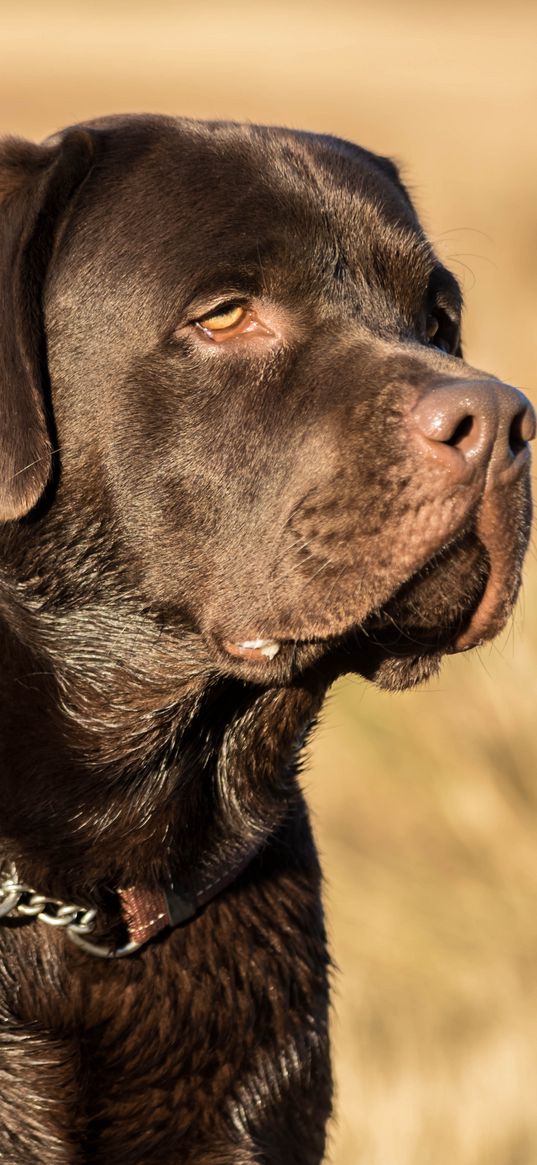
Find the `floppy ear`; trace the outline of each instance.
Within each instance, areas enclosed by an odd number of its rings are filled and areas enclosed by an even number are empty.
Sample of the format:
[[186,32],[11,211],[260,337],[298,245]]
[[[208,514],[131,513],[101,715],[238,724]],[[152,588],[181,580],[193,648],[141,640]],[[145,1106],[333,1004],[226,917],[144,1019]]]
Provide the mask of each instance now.
[[70,199],[91,167],[94,151],[93,138],[85,130],[72,130],[52,145],[38,145],[15,139],[0,141],[0,521],[21,518],[37,503],[45,488],[51,469],[51,447],[48,430],[45,388],[47,383],[46,348],[42,302],[42,292],[62,216]]

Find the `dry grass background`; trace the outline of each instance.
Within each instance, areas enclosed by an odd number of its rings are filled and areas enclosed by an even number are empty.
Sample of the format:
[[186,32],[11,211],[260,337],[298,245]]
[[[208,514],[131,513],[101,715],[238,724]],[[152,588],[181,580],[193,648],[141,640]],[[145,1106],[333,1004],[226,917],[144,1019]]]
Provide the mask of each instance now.
[[[329,1153],[334,1165],[537,1165],[537,758],[535,684],[537,661],[537,578],[530,559],[521,607],[502,642],[473,656],[451,660],[436,684],[419,693],[388,697],[353,679],[338,685],[316,735],[307,780],[324,861],[329,925],[337,965],[335,1035],[338,1111]],[[0,129],[38,138],[71,121],[115,110],[152,110],[280,123],[333,132],[399,158],[432,237],[463,282],[467,297],[466,347],[472,361],[532,390],[537,346],[537,136],[536,6],[475,3],[325,3],[165,3],[0,1]]]

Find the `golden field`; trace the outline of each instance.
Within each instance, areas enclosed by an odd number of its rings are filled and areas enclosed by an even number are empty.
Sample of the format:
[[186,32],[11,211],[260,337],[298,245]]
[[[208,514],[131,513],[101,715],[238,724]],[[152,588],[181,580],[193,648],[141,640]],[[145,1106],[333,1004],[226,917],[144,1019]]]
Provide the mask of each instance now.
[[[338,1106],[328,1156],[333,1165],[537,1165],[537,572],[530,553],[525,587],[516,616],[502,641],[470,656],[450,659],[437,683],[418,693],[389,697],[352,678],[335,688],[313,743],[306,778],[325,868],[328,921],[336,964],[333,1023]],[[460,3],[443,6],[422,3],[326,4],[167,2],[28,3],[0,0],[0,130],[39,138],[70,122],[112,111],[145,110],[286,124],[336,133],[398,159],[432,238],[463,284],[467,303],[465,338],[470,361],[524,387],[536,400],[537,314],[537,6]]]

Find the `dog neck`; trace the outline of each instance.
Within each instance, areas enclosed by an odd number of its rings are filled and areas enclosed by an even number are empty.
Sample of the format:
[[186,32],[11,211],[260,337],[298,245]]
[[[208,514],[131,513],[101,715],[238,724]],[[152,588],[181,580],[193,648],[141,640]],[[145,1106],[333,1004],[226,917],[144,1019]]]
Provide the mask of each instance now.
[[26,592],[2,588],[0,601],[2,652],[6,664],[0,682],[2,796],[4,805],[2,850],[28,882],[57,897],[99,896],[99,887],[168,885],[187,880],[211,884],[277,831],[299,796],[295,770],[301,745],[324,696],[324,685],[310,677],[284,688],[266,689],[219,677],[201,662],[196,637],[178,628],[170,631],[126,602],[49,610]]

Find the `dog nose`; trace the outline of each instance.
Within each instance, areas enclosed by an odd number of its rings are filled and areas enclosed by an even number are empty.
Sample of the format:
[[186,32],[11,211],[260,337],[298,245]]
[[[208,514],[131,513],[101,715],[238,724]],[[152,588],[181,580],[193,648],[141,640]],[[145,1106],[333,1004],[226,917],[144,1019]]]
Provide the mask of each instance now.
[[466,481],[473,471],[490,466],[489,473],[499,474],[515,465],[514,475],[527,459],[528,444],[536,435],[536,421],[534,409],[523,393],[511,386],[491,379],[469,381],[459,380],[448,383],[444,382],[426,393],[414,409],[412,416],[421,437],[425,439],[425,451],[450,470],[454,480]]

